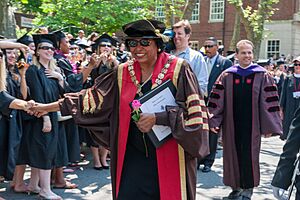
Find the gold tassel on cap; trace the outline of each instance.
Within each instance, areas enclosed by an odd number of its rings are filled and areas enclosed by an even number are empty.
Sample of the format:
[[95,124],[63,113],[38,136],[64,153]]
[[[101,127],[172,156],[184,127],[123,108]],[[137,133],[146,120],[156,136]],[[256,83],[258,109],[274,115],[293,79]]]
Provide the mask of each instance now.
[[164,43],[168,42],[170,38],[167,36],[160,33],[160,30],[155,28],[154,26],[149,20],[145,19],[152,27],[154,30],[155,35],[162,39],[162,40]]
[[155,29],[155,35],[156,35],[162,39],[164,43],[165,43],[169,42],[170,38],[168,36],[161,34],[159,30],[157,29]]

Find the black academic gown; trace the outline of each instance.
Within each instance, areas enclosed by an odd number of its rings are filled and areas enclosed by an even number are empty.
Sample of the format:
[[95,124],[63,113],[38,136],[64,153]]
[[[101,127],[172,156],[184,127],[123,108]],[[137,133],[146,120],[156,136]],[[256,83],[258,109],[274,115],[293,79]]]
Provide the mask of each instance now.
[[280,100],[280,106],[282,107],[284,116],[283,121],[283,134],[282,139],[286,139],[288,135],[290,125],[294,116],[295,112],[300,104],[300,98],[294,98],[292,93],[298,90],[300,91],[300,78],[295,78],[294,74],[286,77],[283,84]]
[[14,99],[14,97],[10,96],[7,92],[1,91],[0,94],[0,129],[1,127],[0,136],[0,176],[4,176],[7,179],[11,179],[13,174],[11,174],[11,168],[8,168],[11,159],[9,159],[10,155],[9,146],[10,146],[9,139],[9,123],[6,123],[9,121],[10,115],[12,110],[8,108],[10,104]]
[[[294,164],[296,160],[298,152],[300,151],[300,110],[299,107],[295,113],[295,116],[291,124],[287,140],[283,148],[283,151],[281,155],[271,184],[276,187],[278,187],[287,190],[291,184],[292,182],[292,178],[295,167]],[[297,189],[296,200],[300,200],[300,179],[299,174],[296,178],[296,182],[295,184]]]
[[[62,156],[67,152],[68,162],[75,162],[79,160],[80,159],[80,155],[79,134],[78,127],[75,123],[73,119],[67,119],[69,120],[61,121],[59,123],[59,128],[60,132],[64,134],[63,136],[61,133],[61,137],[59,141],[59,147],[60,145],[59,151],[61,152]],[[62,70],[68,84],[68,88],[65,92],[77,92],[83,89],[83,75],[82,73],[76,74],[74,74],[72,70],[72,66],[69,61],[65,57],[60,54],[56,54],[54,57],[57,61],[57,63],[58,67]]]
[[[0,120],[1,126],[0,124],[1,130],[1,137],[6,143],[2,148],[1,152],[6,153],[6,161],[4,158],[3,163],[5,165],[1,166],[5,169],[5,173],[0,173],[8,180],[12,180],[16,164],[16,161],[18,157],[19,148],[22,136],[22,111],[12,110],[8,115],[4,115]],[[19,80],[14,79],[11,72],[8,72],[6,82],[7,80],[7,93],[14,97],[23,98],[20,91],[20,84]],[[15,68],[14,73],[19,74],[18,70]]]
[[[50,118],[52,126],[52,130],[48,133],[44,133],[42,130],[43,126],[43,119],[34,117],[27,117],[24,123],[24,135],[25,139],[23,144],[21,144],[20,150],[23,152],[27,152],[27,156],[21,157],[18,162],[21,164],[27,164],[33,167],[41,169],[50,169],[56,166],[56,157],[58,146],[59,133],[57,116],[57,112],[51,112],[47,114]],[[58,100],[60,96],[64,92],[56,79],[50,79],[46,77],[44,67],[39,68],[35,65],[31,65],[28,69],[26,73],[26,80],[27,84],[30,89],[30,98],[37,102],[44,103],[50,103]]]

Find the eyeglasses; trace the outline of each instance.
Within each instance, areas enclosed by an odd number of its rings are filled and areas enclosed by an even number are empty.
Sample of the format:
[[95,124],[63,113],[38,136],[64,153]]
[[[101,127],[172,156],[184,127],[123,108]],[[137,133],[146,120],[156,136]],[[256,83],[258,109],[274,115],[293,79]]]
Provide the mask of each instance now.
[[76,47],[72,48],[74,47],[70,48],[70,50],[75,50],[79,48]]
[[46,46],[42,46],[40,47],[39,48],[39,49],[46,50],[56,51],[55,50],[55,48],[54,47]]
[[137,47],[138,45],[139,44],[144,47],[150,46],[151,42],[151,41],[147,39],[143,39],[139,40],[129,39],[131,40],[127,40],[127,43],[129,47]]
[[100,47],[111,47],[113,45],[107,44],[100,44]]
[[215,46],[216,45],[205,45],[204,48],[211,48]]
[[300,63],[296,64],[298,63],[295,63],[294,66],[300,66]]

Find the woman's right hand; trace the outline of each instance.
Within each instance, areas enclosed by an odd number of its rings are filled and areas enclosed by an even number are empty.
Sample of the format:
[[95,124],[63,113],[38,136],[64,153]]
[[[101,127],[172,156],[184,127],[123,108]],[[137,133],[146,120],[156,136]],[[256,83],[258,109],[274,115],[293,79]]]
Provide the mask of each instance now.
[[42,131],[45,133],[49,133],[52,129],[52,126],[50,118],[48,117],[49,118],[44,119],[46,118],[43,118],[44,122],[43,120],[43,127]]
[[98,65],[99,67],[99,65],[101,61],[100,57],[95,53],[93,53],[90,59],[90,61],[88,65],[88,68],[93,67],[91,68],[96,68]]
[[63,76],[58,72],[54,70],[46,69],[45,70],[45,74],[47,77],[48,78],[54,78],[58,80],[59,81],[63,80]]

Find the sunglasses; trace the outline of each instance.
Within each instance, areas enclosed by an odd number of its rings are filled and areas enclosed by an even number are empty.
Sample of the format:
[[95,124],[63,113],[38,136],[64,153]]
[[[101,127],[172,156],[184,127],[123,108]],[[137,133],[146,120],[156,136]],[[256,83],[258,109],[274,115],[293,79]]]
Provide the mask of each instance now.
[[105,44],[100,44],[100,47],[111,47],[113,45]]
[[299,64],[294,64],[294,66],[300,66],[300,62]]
[[40,47],[39,48],[39,49],[46,50],[56,51],[55,50],[55,48],[54,47],[46,46],[42,46]]
[[204,48],[210,48],[214,47],[214,45],[205,45]]
[[138,45],[139,44],[144,47],[150,46],[151,41],[147,39],[144,39],[138,40],[131,39],[127,41],[128,46],[131,47],[137,47]]
[[70,50],[75,50],[79,48],[76,47],[74,48],[70,48]]

